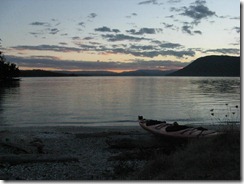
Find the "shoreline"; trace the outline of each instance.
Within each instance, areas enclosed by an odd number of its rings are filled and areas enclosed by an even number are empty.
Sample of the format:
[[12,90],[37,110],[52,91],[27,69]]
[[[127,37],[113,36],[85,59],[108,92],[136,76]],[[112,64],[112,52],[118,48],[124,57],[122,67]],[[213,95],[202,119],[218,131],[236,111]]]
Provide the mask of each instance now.
[[75,126],[71,125],[63,126],[64,125],[57,126],[51,125],[49,126],[4,126],[0,127],[0,133],[3,131],[8,131],[18,133],[32,132],[33,133],[51,132],[62,133],[68,133],[72,134],[79,133],[92,133],[105,132],[118,131],[116,132],[122,131],[126,132],[127,131],[137,131],[151,135],[149,133],[142,129],[139,125],[137,126],[106,126],[108,125],[102,126],[85,126],[79,125]]

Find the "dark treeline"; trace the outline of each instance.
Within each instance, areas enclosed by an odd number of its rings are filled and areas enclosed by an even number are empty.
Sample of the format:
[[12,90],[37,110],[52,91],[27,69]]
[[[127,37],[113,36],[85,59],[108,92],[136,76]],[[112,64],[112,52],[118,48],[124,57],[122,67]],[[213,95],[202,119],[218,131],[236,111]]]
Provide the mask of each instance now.
[[16,79],[16,77],[19,77],[20,72],[17,66],[15,65],[17,64],[11,63],[6,61],[6,59],[1,51],[0,52],[0,82],[3,81],[10,81]]

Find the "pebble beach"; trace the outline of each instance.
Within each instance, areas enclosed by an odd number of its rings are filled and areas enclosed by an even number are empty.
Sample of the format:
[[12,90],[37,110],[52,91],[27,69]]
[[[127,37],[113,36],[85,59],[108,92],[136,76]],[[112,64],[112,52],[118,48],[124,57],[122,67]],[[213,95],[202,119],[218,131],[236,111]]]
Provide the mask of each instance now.
[[[139,149],[140,143],[136,144],[142,139],[150,142],[155,138],[153,137],[139,127],[80,127],[8,127],[0,129],[0,136],[1,140],[0,145],[0,179],[3,180],[107,180],[116,179],[117,171],[119,167],[123,168],[120,155],[116,160],[116,156],[132,151],[133,149],[135,154]],[[133,162],[133,167],[142,167],[146,161],[142,159],[127,159],[128,163]]]
[[[81,126],[39,127],[1,127],[0,132],[0,179],[6,181],[27,180],[44,181],[42,180],[68,181],[72,180],[79,181],[94,181],[149,180],[240,180],[240,131],[235,131],[227,132],[219,136],[207,139],[197,139],[188,141],[168,139],[155,136],[145,131],[139,126],[120,126],[114,127],[110,126],[90,127]],[[192,167],[188,167],[190,163]]]

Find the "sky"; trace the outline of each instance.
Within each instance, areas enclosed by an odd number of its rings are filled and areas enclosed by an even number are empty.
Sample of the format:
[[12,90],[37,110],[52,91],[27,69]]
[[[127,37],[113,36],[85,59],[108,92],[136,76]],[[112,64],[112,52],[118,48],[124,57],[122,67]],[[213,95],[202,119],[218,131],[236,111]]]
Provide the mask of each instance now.
[[159,70],[165,70],[180,69],[196,59],[208,55],[223,55],[240,56],[240,1],[234,0],[1,0],[0,13],[0,49],[4,54],[8,61],[16,63],[22,69],[68,70],[72,71],[83,70],[105,70],[118,72],[142,69]]

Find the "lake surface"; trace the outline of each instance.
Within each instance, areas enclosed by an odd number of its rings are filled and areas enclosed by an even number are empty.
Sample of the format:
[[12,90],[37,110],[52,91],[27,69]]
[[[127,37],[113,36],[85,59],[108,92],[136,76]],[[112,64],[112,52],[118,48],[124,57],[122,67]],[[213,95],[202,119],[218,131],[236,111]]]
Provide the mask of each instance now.
[[[137,116],[142,115],[146,118],[150,119],[165,120],[169,122],[177,121],[180,124],[209,124],[227,119],[236,120],[240,120],[240,78],[184,77],[60,77],[54,78],[23,78],[17,85],[5,87],[0,87],[0,126],[66,126],[70,125],[75,126],[102,126],[106,125],[111,126],[138,126],[137,121]],[[214,109],[211,113],[210,109]]]

